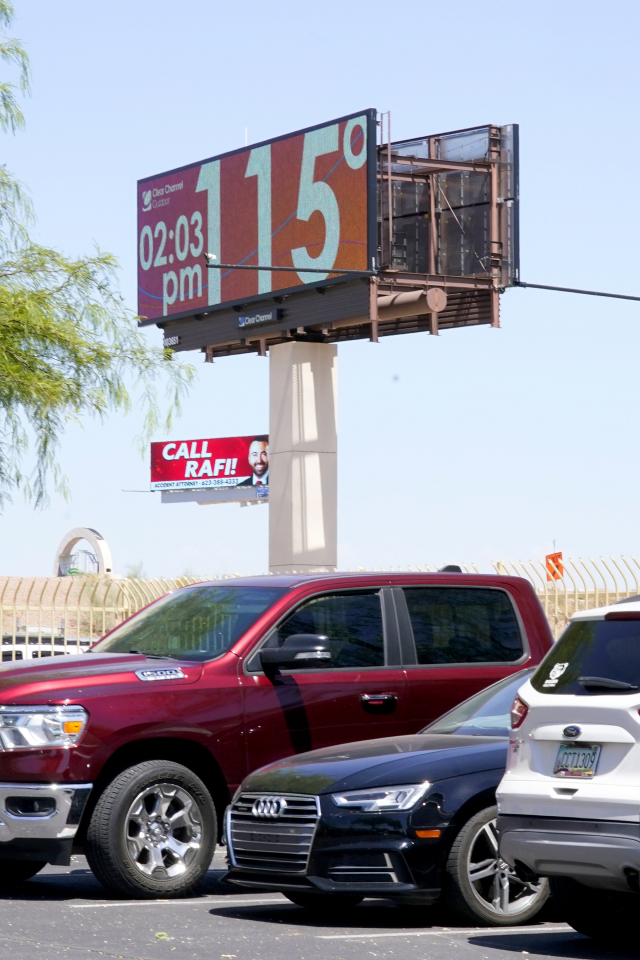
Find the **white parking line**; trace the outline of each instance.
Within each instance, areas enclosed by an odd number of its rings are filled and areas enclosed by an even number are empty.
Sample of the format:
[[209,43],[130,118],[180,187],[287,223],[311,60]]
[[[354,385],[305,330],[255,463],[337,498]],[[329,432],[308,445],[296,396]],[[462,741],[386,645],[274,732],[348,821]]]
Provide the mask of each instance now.
[[466,935],[498,935],[516,934],[524,932],[533,933],[575,932],[569,925],[555,926],[527,926],[504,928],[487,927],[479,928],[457,928],[421,931],[402,931],[377,933],[375,932],[355,934],[333,935],[316,935],[316,939],[338,940],[375,939],[393,937],[434,936],[445,936],[461,934]]
[[268,899],[242,899],[220,898],[216,899],[210,898],[161,900],[126,901],[122,902],[106,902],[69,905],[71,909],[109,908],[116,907],[135,907],[159,905],[163,906],[192,905],[202,904],[218,906],[235,905],[254,905],[274,903],[291,903],[284,898],[277,898],[273,896]]

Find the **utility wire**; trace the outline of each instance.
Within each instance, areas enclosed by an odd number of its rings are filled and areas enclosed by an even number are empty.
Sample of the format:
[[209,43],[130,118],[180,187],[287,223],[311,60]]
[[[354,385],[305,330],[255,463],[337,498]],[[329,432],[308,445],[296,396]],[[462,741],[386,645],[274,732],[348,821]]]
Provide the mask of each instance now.
[[376,276],[379,271],[345,269],[333,266],[324,268],[300,267],[294,267],[271,265],[228,264],[224,263],[214,262],[210,254],[205,254],[206,264],[207,268],[236,270],[245,270],[279,272],[310,273],[317,273],[326,275],[332,273],[350,276]]
[[568,288],[531,283],[519,281],[515,285],[517,286],[538,289],[587,295],[629,300],[634,301],[640,301],[640,296],[635,296],[612,293],[580,289]]
[[[380,275],[380,271],[358,270],[352,270],[333,267],[321,268],[302,268],[271,265],[254,265],[214,263],[212,254],[204,254],[207,268],[289,272],[304,273],[335,273],[350,276],[373,276]],[[640,296],[636,296],[597,291],[538,284],[522,281],[518,281],[513,285],[520,287],[603,297],[636,301],[640,302]],[[447,196],[443,195],[464,236],[465,231],[453,210],[448,203]],[[474,254],[482,265],[482,260],[474,250]]]

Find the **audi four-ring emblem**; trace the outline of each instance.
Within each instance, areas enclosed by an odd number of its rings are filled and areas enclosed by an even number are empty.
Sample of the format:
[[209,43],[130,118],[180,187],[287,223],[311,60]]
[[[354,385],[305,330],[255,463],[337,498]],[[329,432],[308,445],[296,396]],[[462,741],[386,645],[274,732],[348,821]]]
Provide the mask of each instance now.
[[287,803],[285,799],[281,797],[261,797],[254,802],[251,813],[254,817],[267,818],[277,818],[281,816],[285,813],[287,807]]

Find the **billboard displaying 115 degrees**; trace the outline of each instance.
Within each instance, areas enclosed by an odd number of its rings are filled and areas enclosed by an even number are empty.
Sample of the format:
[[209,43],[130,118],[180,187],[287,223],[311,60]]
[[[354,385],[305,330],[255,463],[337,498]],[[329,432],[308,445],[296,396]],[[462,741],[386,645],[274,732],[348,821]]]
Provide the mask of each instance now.
[[[138,313],[149,322],[166,317],[188,316],[225,303],[270,296],[308,284],[321,285],[339,276],[340,270],[374,270],[375,234],[376,110],[370,110],[138,181]],[[204,254],[213,253],[220,264],[292,267],[294,272],[270,270],[207,269]]]

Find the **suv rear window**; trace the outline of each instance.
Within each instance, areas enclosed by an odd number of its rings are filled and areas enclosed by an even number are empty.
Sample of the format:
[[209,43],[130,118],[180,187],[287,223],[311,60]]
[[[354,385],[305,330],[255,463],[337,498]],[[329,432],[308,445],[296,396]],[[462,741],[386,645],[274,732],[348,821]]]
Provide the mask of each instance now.
[[623,693],[633,693],[635,688],[640,689],[640,619],[630,620],[575,621],[571,624],[539,666],[531,680],[533,686],[538,692],[584,695]]

